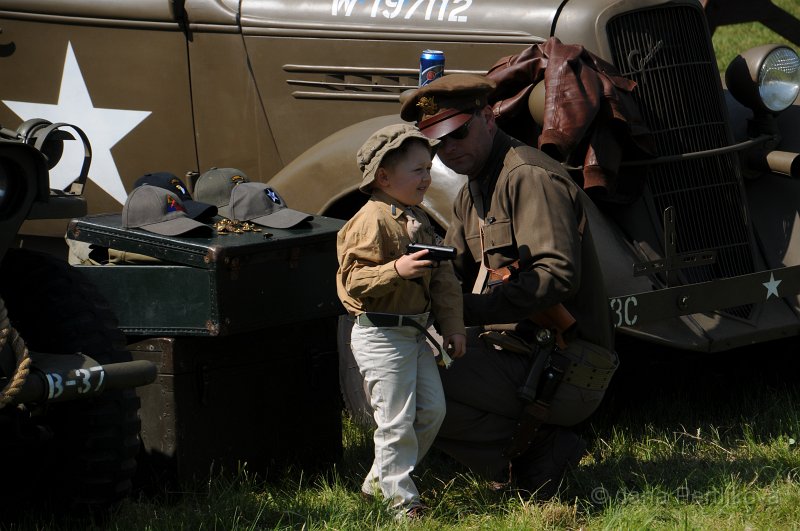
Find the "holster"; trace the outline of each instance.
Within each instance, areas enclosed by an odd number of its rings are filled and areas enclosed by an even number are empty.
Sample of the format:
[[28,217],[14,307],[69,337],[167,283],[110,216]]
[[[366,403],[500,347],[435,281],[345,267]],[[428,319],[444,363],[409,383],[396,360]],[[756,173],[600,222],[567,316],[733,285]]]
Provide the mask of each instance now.
[[[541,327],[549,329],[554,331],[556,335],[556,344],[563,349],[574,336],[577,330],[577,322],[570,312],[562,304],[558,303],[544,310],[529,317],[529,319]],[[508,266],[488,271],[487,286],[490,290],[493,286],[511,281],[518,277],[520,270],[520,264],[518,259]]]
[[540,427],[547,421],[551,403],[565,373],[569,361],[559,354],[553,333],[543,328],[537,336],[537,351],[525,382],[518,390],[518,395],[525,404],[514,433],[508,445],[503,451],[503,455],[509,459],[513,459],[521,455],[528,449]]

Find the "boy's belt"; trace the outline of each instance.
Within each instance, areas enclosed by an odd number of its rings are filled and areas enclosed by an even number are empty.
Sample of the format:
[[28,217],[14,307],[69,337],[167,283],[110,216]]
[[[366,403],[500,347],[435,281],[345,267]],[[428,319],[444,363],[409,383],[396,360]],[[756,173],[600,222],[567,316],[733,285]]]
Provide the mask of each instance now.
[[431,343],[435,346],[439,353],[435,357],[438,365],[448,368],[452,362],[451,358],[436,339],[432,336],[424,325],[420,324],[418,320],[411,316],[403,315],[366,312],[356,316],[356,323],[362,326],[389,327],[410,326],[415,328],[422,332]]

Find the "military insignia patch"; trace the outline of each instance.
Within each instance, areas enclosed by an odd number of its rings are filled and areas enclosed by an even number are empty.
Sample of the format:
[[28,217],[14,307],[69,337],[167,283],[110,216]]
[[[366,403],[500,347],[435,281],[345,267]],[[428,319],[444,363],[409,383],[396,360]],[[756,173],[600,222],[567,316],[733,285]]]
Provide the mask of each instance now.
[[180,181],[177,179],[172,179],[171,181],[170,179],[170,184],[180,192],[185,195],[187,192]]
[[425,115],[435,115],[438,111],[438,107],[433,98],[425,96],[420,98],[416,105],[418,107],[422,110]]
[[268,187],[265,190],[266,195],[275,203],[281,206],[282,202],[282,201],[279,195],[272,189]]
[[186,212],[186,209],[172,197],[167,197],[167,206],[166,210],[169,214],[169,212]]

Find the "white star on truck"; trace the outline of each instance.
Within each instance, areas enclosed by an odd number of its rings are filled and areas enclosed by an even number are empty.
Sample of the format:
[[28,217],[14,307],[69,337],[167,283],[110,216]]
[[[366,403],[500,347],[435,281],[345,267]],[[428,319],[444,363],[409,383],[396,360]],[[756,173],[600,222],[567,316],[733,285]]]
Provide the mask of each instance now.
[[[99,108],[94,106],[70,42],[68,43],[58,100],[56,104],[2,100],[8,107],[23,120],[41,118],[53,122],[64,122],[75,125],[84,131],[88,137],[92,147],[92,162],[88,178],[121,204],[125,203],[127,194],[110,149],[152,113],[147,111]],[[65,188],[76,178],[82,162],[83,149],[70,149],[71,142],[66,142],[63,158],[50,173],[50,183],[53,188]]]

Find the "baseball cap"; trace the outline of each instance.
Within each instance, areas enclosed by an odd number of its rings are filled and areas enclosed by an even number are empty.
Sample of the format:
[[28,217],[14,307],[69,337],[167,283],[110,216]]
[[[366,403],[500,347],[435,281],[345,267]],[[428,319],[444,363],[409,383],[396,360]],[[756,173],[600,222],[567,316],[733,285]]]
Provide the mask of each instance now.
[[178,177],[171,173],[167,172],[156,172],[143,175],[134,183],[134,188],[144,185],[156,186],[173,192],[181,201],[186,210],[187,215],[193,219],[205,219],[213,217],[217,214],[217,208],[215,205],[193,200],[185,185]]
[[497,85],[494,81],[484,76],[473,74],[451,74],[440,78],[415,90],[406,92],[401,95],[401,117],[406,121],[415,122],[422,133],[431,138],[442,138],[468,121],[475,111],[487,105],[488,96]]
[[129,194],[122,211],[122,227],[127,228],[140,228],[158,234],[169,236],[181,235],[198,228],[210,229],[210,227],[189,217],[183,204],[179,197],[166,189],[149,185],[143,185],[136,188]]
[[371,193],[370,186],[374,181],[376,172],[385,156],[395,149],[400,147],[404,142],[413,138],[417,138],[423,141],[432,148],[439,144],[439,140],[433,139],[423,135],[417,127],[409,124],[393,124],[380,129],[371,135],[357,152],[356,161],[363,174],[363,178],[359,190],[367,194]]
[[230,205],[231,220],[247,221],[273,228],[290,228],[303,221],[313,219],[312,215],[287,208],[284,200],[279,196],[275,190],[263,183],[249,182],[237,185],[231,190]]
[[241,183],[249,182],[250,180],[244,172],[234,168],[221,168],[213,167],[202,174],[198,179],[194,187],[194,196],[196,200],[201,201],[215,205],[218,209],[218,213],[223,216],[232,219],[234,218],[230,214],[229,203],[232,189]]

